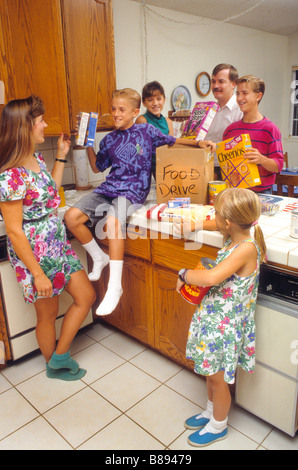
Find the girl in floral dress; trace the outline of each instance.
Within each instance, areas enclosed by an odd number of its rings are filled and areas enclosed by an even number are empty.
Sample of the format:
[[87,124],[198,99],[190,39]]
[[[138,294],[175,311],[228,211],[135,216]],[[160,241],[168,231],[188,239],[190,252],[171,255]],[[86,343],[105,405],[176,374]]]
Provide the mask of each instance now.
[[[208,445],[227,436],[227,423],[231,400],[228,384],[234,383],[236,370],[238,366],[251,373],[255,368],[255,326],[254,317],[257,295],[260,263],[264,261],[266,248],[262,232],[258,224],[260,213],[260,202],[258,196],[250,190],[230,188],[220,192],[215,201],[215,221],[218,229],[225,237],[225,245],[218,253],[215,268],[208,270],[180,270],[177,285],[178,293],[184,283],[202,286],[212,286],[193,316],[189,331],[186,356],[194,362],[194,371],[207,377],[207,409],[200,414],[187,419],[184,425],[189,429],[198,430],[188,437],[188,442],[195,447]],[[254,237],[249,233],[254,226]]]
[[[25,301],[34,305],[37,316],[36,336],[41,351],[45,358],[48,377],[64,380],[79,380],[86,373],[69,354],[70,345],[80,326],[86,317],[95,297],[93,288],[80,262],[67,239],[65,226],[58,216],[57,209],[60,203],[58,191],[62,181],[65,159],[70,147],[70,139],[64,139],[62,133],[59,138],[57,157],[51,174],[47,169],[41,154],[35,151],[35,146],[44,142],[44,128],[47,126],[43,119],[44,107],[40,98],[32,96],[26,99],[10,101],[3,109],[0,124],[0,208],[5,224],[7,239],[8,256],[15,273]],[[65,289],[73,298],[73,303],[65,314],[60,337],[56,348],[55,322],[58,312],[59,295]]]

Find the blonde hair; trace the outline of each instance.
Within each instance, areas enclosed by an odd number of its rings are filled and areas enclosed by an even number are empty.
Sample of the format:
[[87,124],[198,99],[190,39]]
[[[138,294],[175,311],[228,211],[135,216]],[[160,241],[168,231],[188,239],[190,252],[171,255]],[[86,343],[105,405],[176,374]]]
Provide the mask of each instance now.
[[253,91],[256,93],[262,93],[262,97],[259,101],[259,104],[265,93],[265,84],[263,80],[253,75],[246,75],[241,77],[236,80],[236,85],[240,84],[241,83],[250,83]]
[[33,137],[33,130],[34,120],[39,116],[44,114],[45,110],[43,102],[39,97],[33,95],[27,98],[9,101],[3,109],[0,122],[0,172],[10,168],[21,166],[27,157],[34,152],[35,148]]
[[214,202],[214,206],[217,213],[223,218],[236,224],[243,229],[248,229],[254,226],[254,237],[259,247],[261,254],[261,262],[264,262],[266,258],[266,246],[262,230],[258,223],[258,220],[261,214],[261,206],[259,197],[252,191],[248,189],[232,188],[228,188],[219,193]]
[[139,93],[135,90],[130,88],[123,88],[125,89],[120,89],[115,91],[113,94],[113,98],[119,98],[117,97],[125,98],[131,103],[134,109],[140,109],[141,105],[141,97]]

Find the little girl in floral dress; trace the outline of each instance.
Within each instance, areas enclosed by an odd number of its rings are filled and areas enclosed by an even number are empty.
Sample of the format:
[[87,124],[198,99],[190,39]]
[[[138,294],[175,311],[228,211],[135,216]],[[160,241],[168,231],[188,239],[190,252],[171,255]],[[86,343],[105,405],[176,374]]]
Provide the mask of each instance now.
[[[215,268],[208,270],[180,270],[177,285],[178,293],[184,283],[202,286],[212,286],[193,316],[189,331],[186,353],[186,357],[194,361],[194,371],[207,377],[207,391],[208,395],[207,408],[201,414],[188,418],[185,422],[185,427],[196,431],[187,438],[190,445],[197,446],[205,446],[227,437],[227,423],[231,400],[228,384],[234,383],[236,370],[238,366],[251,373],[255,366],[255,325],[254,316],[257,296],[260,264],[264,261],[266,248],[262,231],[258,224],[261,211],[259,197],[248,189],[229,188],[221,192],[215,200],[215,220],[218,230],[224,235],[225,241],[224,247],[218,252]],[[254,237],[249,233],[254,226]]]

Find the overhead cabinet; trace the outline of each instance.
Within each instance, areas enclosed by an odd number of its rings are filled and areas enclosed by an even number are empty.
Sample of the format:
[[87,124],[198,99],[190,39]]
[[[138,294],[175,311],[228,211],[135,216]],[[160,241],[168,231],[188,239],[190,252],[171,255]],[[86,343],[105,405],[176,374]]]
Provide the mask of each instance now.
[[[45,119],[48,125],[46,135],[58,135],[61,131],[65,133],[75,133],[76,117],[79,112],[98,112],[100,116],[110,113],[110,103],[112,94],[116,87],[112,5],[112,0],[0,0],[0,78],[5,84],[5,101],[26,97],[32,94],[40,96],[44,101],[46,109]],[[112,125],[108,119],[100,128],[107,129]]]

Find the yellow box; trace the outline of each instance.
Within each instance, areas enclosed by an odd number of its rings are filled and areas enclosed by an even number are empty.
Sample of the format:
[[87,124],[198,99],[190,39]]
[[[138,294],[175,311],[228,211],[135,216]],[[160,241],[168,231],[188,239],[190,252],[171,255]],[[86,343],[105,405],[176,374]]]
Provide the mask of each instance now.
[[261,184],[261,181],[257,165],[253,163],[249,163],[249,161],[243,157],[246,150],[251,147],[251,143],[249,134],[240,134],[242,135],[218,143],[216,147],[216,152],[221,171],[223,181],[226,182],[228,187],[248,188],[257,186]]

